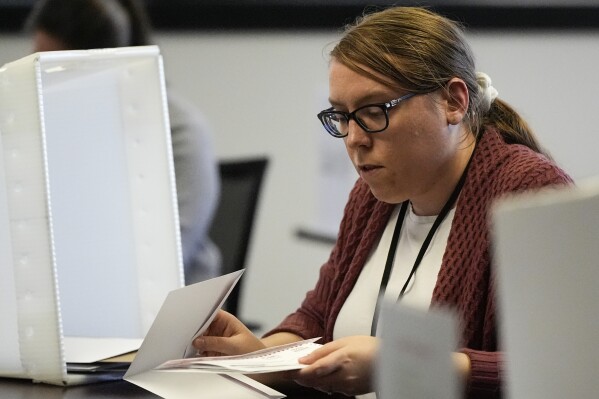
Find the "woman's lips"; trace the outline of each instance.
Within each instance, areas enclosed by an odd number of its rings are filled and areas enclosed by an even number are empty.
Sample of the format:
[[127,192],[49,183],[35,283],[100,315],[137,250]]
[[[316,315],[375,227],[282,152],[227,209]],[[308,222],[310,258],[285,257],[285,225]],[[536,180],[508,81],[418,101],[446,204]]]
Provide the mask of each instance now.
[[374,165],[362,165],[360,166],[359,167],[360,173],[363,177],[371,175],[375,172],[382,168],[382,166]]

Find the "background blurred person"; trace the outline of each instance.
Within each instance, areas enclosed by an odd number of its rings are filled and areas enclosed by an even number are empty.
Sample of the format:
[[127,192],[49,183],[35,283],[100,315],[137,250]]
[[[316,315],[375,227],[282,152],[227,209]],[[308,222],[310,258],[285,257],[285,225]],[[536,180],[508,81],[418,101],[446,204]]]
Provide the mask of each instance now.
[[[168,90],[168,101],[179,213],[182,247],[186,285],[221,275],[221,252],[210,239],[208,233],[219,199],[220,183],[212,136],[201,113],[189,103]],[[149,45],[151,28],[147,14],[141,3],[135,0],[41,0],[36,3],[27,20],[25,28],[33,35],[34,51],[47,51],[107,48]]]

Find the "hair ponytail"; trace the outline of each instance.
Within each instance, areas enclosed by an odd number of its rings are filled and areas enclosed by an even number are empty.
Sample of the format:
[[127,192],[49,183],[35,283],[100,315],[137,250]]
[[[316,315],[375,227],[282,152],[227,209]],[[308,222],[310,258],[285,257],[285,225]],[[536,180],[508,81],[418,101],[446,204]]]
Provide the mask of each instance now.
[[498,98],[491,103],[490,109],[483,115],[480,121],[479,136],[486,128],[491,126],[497,129],[497,130],[508,144],[520,144],[530,148],[534,151],[542,154],[550,158],[552,157],[543,149],[529,125],[508,103]]

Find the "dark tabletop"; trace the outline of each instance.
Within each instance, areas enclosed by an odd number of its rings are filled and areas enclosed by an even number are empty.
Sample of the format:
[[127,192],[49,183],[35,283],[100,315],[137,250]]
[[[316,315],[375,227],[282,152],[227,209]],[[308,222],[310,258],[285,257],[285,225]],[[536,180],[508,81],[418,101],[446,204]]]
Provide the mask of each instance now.
[[[7,399],[112,399],[117,399],[121,398],[134,399],[155,399],[160,397],[133,384],[123,380],[68,387],[63,387],[45,384],[33,383],[29,380],[0,378],[0,399]],[[290,399],[318,399],[331,398],[323,393],[298,387],[290,391],[282,391]]]

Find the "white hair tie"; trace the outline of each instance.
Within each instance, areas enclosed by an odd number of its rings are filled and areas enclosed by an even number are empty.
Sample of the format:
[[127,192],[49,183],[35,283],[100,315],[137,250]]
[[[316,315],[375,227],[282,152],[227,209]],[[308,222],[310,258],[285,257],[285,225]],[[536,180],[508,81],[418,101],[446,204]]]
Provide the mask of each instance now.
[[490,77],[486,74],[482,72],[477,72],[476,75],[477,82],[479,86],[479,90],[481,94],[480,103],[480,108],[482,113],[486,113],[490,109],[491,105],[498,95],[498,91],[492,86],[492,82]]

